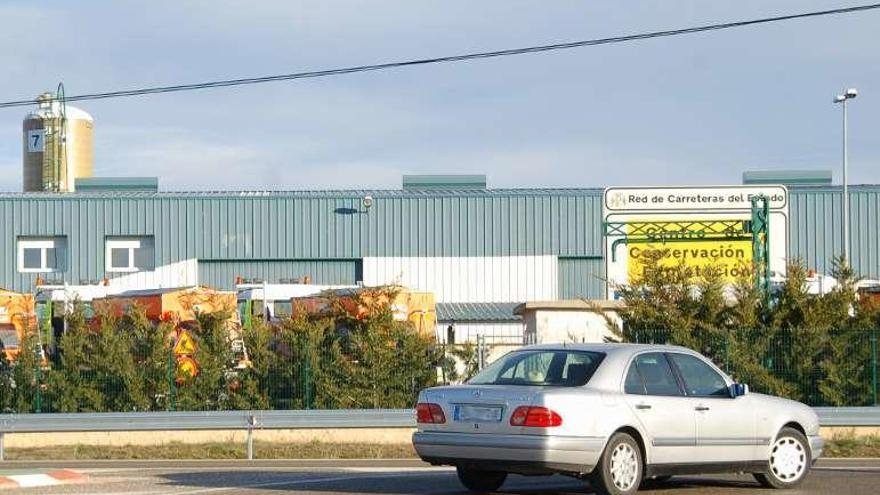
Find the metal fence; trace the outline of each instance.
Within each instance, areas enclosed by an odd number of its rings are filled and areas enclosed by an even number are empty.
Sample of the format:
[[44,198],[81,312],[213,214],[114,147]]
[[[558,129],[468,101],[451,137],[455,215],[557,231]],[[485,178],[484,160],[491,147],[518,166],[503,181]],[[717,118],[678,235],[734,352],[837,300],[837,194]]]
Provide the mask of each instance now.
[[641,343],[676,344],[695,349],[712,359],[719,367],[739,381],[749,384],[752,390],[790,398],[814,406],[872,406],[878,404],[878,328],[864,330],[823,330],[801,329],[769,332],[765,329],[743,329],[732,331],[704,331],[676,332],[669,330],[633,330],[626,332],[631,341]]
[[[442,381],[458,381],[479,368],[488,357],[487,345],[457,346],[458,352],[467,348],[471,354],[452,357],[453,350],[393,329],[377,329],[348,336],[335,330],[321,334],[305,330],[284,332],[272,328],[244,335],[248,354],[230,347],[227,336],[221,332],[198,334],[197,350],[191,357],[197,368],[187,371],[186,360],[175,354],[159,331],[151,328],[120,327],[75,335],[47,353],[25,346],[13,363],[0,358],[0,413],[44,413],[257,410],[397,409],[414,407],[419,390]],[[757,391],[790,398],[815,406],[865,406],[878,404],[878,329],[825,331],[806,330],[769,332],[764,329],[679,332],[668,330],[625,331],[628,341],[679,344],[703,352],[729,374]]]
[[279,338],[251,344],[245,360],[226,346],[212,346],[204,340],[192,358],[181,359],[165,346],[148,346],[127,335],[114,343],[100,332],[88,338],[108,342],[53,352],[43,359],[38,353],[21,352],[13,362],[0,361],[0,413],[67,413],[179,411],[352,409],[413,408],[419,391],[437,383],[438,351],[418,343],[402,342],[392,338],[350,342],[346,345]]

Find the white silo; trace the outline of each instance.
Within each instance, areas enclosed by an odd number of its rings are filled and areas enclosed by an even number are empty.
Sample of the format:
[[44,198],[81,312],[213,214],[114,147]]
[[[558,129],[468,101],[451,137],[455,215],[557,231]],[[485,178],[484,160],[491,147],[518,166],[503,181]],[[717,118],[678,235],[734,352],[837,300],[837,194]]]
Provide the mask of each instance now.
[[28,192],[73,192],[75,185],[75,178],[93,176],[94,119],[86,111],[64,104],[63,99],[47,92],[37,97],[38,107],[23,119],[23,191]]

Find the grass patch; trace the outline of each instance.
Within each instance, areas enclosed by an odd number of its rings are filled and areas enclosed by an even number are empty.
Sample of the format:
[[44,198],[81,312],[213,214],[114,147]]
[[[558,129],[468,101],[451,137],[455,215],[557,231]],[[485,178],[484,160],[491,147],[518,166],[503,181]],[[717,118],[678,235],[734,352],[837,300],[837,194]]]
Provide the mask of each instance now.
[[[84,445],[30,448],[6,448],[6,459],[11,460],[138,460],[161,459],[246,459],[246,451],[243,443],[228,443],[186,444],[177,442],[154,446],[98,446]],[[363,443],[328,443],[320,442],[296,443],[264,442],[254,441],[255,459],[356,459],[411,458],[417,455],[410,444],[379,445]]]
[[856,436],[852,434],[845,434],[843,435],[835,435],[831,440],[827,441],[823,452],[823,456],[828,457],[880,457],[880,436],[875,435],[863,436]]

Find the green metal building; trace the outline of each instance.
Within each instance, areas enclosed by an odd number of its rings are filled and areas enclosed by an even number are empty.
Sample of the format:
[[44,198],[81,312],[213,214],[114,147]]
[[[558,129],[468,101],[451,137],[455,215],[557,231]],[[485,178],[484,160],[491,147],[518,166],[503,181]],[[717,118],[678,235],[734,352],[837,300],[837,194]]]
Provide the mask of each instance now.
[[[18,291],[33,291],[37,277],[77,285],[107,279],[133,287],[201,284],[231,289],[237,277],[279,282],[309,276],[314,284],[401,283],[434,291],[443,303],[507,303],[580,297],[603,298],[602,189],[487,189],[484,182],[408,178],[401,190],[221,192],[159,192],[153,184],[142,181],[142,188],[113,182],[78,188],[78,193],[0,193],[0,287]],[[833,256],[841,252],[841,190],[838,186],[790,184],[788,256],[802,258],[809,267],[825,273]],[[852,264],[863,277],[880,279],[880,186],[851,186]]]

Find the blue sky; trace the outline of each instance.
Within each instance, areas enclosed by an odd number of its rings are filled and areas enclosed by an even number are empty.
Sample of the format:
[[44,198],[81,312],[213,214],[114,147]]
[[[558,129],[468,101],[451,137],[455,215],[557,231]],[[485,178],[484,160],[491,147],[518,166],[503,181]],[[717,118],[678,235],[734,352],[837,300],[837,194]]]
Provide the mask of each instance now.
[[[880,183],[880,147],[876,138],[880,106],[880,11],[861,13],[694,35],[457,64],[448,64],[237,88],[79,103],[96,118],[96,175],[159,175],[162,189],[227,189],[396,188],[404,173],[486,173],[491,187],[736,184],[746,169],[831,169],[840,177],[840,108],[830,101],[847,85],[862,91],[851,107],[850,175],[852,183]],[[794,0],[682,1],[453,0],[269,1],[0,1],[0,101],[32,97],[63,82],[69,94],[338,67],[577,40],[855,5],[851,2]],[[0,109],[0,191],[21,189],[21,120],[27,109]]]

